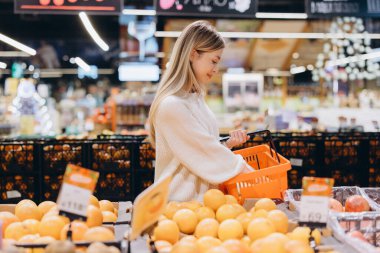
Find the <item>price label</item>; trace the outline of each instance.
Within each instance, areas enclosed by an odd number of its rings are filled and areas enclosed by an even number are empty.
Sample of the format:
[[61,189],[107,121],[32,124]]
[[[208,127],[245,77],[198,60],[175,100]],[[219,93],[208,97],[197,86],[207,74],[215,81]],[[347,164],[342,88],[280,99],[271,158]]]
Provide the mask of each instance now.
[[331,195],[334,179],[327,178],[304,177],[302,183],[303,181],[303,193],[301,197],[300,212],[299,220],[300,224],[307,225],[315,227],[325,227],[326,225],[329,213],[329,199]]
[[65,214],[70,217],[78,217],[82,218],[86,217],[87,207],[89,203],[90,197],[94,190],[99,176],[98,172],[93,171],[77,166],[69,164],[66,169],[62,185],[59,194],[57,201],[58,208],[61,213]]

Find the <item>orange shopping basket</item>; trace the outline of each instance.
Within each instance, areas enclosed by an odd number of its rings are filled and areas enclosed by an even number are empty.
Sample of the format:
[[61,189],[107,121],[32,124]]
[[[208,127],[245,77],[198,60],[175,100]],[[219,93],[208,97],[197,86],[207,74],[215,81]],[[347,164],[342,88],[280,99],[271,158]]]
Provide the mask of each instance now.
[[261,131],[249,133],[249,135],[255,135],[260,133],[264,133],[268,134],[269,140],[269,145],[264,144],[239,150],[233,152],[242,155],[246,162],[256,171],[239,175],[221,184],[220,189],[224,191],[226,194],[230,194],[236,197],[242,204],[246,198],[279,198],[283,199],[283,194],[288,187],[287,180],[287,171],[291,169],[290,161],[278,154],[273,143],[270,131],[267,130]]

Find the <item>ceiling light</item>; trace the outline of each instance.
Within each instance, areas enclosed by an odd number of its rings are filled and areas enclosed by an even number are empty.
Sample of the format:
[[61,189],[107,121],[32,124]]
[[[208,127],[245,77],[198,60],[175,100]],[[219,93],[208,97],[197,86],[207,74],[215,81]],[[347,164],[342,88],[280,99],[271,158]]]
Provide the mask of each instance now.
[[307,67],[308,70],[312,71],[314,68],[314,66],[310,64],[308,64]]
[[330,67],[348,64],[348,63],[352,63],[356,62],[363,61],[371,59],[380,58],[380,52],[373,52],[371,53],[358,55],[349,57],[343,58],[336,60],[327,61],[326,64],[326,66]]
[[31,55],[22,51],[0,51],[0,57],[5,57],[3,58],[12,57],[30,57]]
[[122,12],[123,15],[131,15],[148,16],[154,16],[156,15],[156,11],[154,10],[136,9],[124,9]]
[[79,57],[75,57],[75,63],[86,72],[88,72],[92,69],[91,68],[84,60]]
[[257,12],[256,14],[256,18],[271,19],[307,19],[307,17],[308,17],[306,13],[277,13],[261,12]]
[[6,69],[7,65],[6,63],[2,62],[0,62],[0,69]]
[[36,50],[25,45],[5,35],[1,33],[0,34],[0,40],[22,51],[30,55],[36,55]]
[[92,25],[86,13],[85,12],[81,12],[80,11],[79,16],[83,24],[90,35],[93,39],[103,51],[107,51],[109,50],[109,46],[103,41],[95,29]]
[[306,68],[303,66],[298,66],[300,67],[295,67],[290,69],[290,73],[294,75],[297,74],[302,73],[306,71]]

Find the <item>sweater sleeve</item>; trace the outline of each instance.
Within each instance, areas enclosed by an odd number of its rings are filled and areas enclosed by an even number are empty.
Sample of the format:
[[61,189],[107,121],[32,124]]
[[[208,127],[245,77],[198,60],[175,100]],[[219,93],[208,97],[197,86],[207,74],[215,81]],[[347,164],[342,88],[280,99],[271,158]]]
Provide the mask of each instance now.
[[175,98],[168,97],[161,102],[156,115],[155,124],[156,131],[161,134],[173,154],[180,162],[184,166],[194,174],[198,176],[212,184],[219,184],[239,174],[244,168],[245,161],[240,155],[236,155],[223,145],[211,134],[209,134],[196,118],[192,114],[190,110],[186,105],[185,102]]

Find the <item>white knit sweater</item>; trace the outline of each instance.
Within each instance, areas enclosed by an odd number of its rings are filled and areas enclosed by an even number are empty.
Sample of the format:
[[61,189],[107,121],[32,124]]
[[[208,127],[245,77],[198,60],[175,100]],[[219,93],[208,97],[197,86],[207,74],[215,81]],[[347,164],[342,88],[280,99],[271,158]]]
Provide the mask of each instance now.
[[188,201],[194,199],[201,201],[204,193],[210,188],[214,188],[219,184],[237,175],[243,170],[245,162],[241,156],[233,154],[230,150],[219,142],[219,133],[215,116],[208,107],[205,102],[203,96],[196,94],[189,94],[183,97],[175,96],[170,96],[164,99],[158,108],[155,121],[156,141],[156,157],[155,182],[170,174],[172,177],[169,199],[177,201]]

